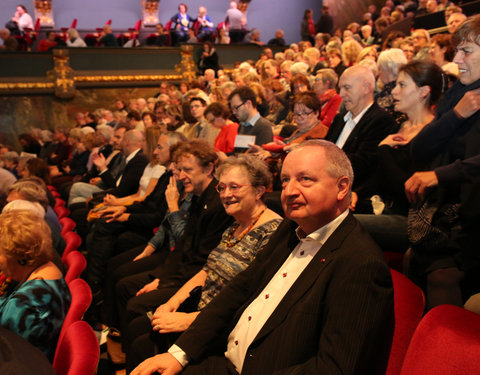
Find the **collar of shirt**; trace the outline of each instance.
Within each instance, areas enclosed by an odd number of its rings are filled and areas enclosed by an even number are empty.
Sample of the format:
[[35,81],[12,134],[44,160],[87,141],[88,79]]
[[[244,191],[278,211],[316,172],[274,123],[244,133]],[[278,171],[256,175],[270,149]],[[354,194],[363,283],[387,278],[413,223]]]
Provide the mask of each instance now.
[[125,161],[127,165],[135,156],[141,149],[139,148],[137,149],[128,155],[128,158],[127,156]]
[[260,118],[260,114],[258,112],[246,122],[242,122],[242,125],[245,126],[251,126],[253,127]]
[[296,230],[296,234],[300,241],[305,242],[318,242],[323,245],[330,236],[338,227],[348,215],[349,211],[348,209],[341,214],[334,219],[334,220],[313,232],[307,235],[303,231],[299,226]]
[[352,120],[355,125],[359,122],[368,109],[373,105],[373,102],[366,107],[354,118],[353,119],[353,114],[349,111],[344,117],[344,121],[347,122],[350,120]]

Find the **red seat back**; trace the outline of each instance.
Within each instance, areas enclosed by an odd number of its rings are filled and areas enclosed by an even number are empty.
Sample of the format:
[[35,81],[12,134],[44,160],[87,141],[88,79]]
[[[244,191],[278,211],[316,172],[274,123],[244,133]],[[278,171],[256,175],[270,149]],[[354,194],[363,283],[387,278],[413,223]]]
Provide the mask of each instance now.
[[423,375],[427,374],[442,375],[478,374],[480,370],[480,315],[453,305],[440,305],[429,311],[421,321],[416,330],[410,343],[401,371],[401,375]]
[[66,258],[67,255],[71,252],[78,249],[82,242],[81,238],[77,233],[73,232],[68,232],[63,235],[64,241],[65,239],[66,245],[64,251],[62,255],[62,261],[65,262]]
[[[78,278],[68,283],[68,286],[72,297],[70,306],[63,323],[62,328],[59,335],[59,343],[65,334],[70,325],[77,321],[81,320],[86,311],[90,305],[92,298],[92,293],[90,288],[88,284],[82,279]],[[57,349],[58,352],[58,346]]]
[[53,363],[53,367],[58,375],[95,375],[99,359],[99,348],[97,338],[91,327],[85,321],[77,321],[70,326],[57,347],[57,351]]
[[86,267],[87,263],[85,258],[82,253],[74,250],[67,254],[65,258],[65,263],[67,267],[67,272],[65,276],[65,282],[69,283],[79,277]]
[[61,232],[62,236],[68,232],[71,232],[76,226],[76,224],[71,218],[67,217],[63,217],[63,218],[59,220],[61,225],[62,225],[62,228]]
[[424,296],[422,290],[418,287],[405,276],[391,268],[391,272],[394,289],[394,303],[395,327],[391,350],[387,368],[386,375],[396,375],[400,374],[402,364],[412,336],[423,315],[425,303]]

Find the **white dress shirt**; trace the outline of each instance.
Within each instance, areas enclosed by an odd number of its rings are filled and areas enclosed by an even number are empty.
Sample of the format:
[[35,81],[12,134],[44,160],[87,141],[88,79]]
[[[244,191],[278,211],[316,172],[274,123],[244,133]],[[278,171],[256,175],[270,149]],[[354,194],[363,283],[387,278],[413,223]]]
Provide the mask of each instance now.
[[369,108],[370,108],[373,103],[369,104],[363,111],[354,118],[353,119],[353,114],[349,111],[344,117],[345,124],[342,131],[339,136],[336,142],[335,141],[336,145],[340,148],[343,148],[344,145],[355,127]]

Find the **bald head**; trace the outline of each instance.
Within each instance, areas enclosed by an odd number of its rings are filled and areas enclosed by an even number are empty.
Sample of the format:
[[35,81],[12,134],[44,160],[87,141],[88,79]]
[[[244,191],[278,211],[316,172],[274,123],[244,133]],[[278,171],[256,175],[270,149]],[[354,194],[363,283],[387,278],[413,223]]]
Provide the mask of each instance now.
[[340,96],[342,96],[346,109],[351,112],[354,117],[361,113],[366,107],[373,103],[375,84],[375,78],[370,68],[360,65],[356,65],[345,70],[340,79]]
[[123,143],[122,141],[124,155],[127,156],[134,151],[139,148],[142,148],[144,141],[144,136],[142,132],[138,130],[134,129],[126,132],[123,138]]

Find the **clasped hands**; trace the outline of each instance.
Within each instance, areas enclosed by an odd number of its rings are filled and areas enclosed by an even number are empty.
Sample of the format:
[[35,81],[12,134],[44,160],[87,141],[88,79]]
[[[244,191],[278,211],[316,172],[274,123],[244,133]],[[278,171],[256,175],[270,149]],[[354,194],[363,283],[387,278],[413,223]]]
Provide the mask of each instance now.
[[100,212],[100,217],[105,218],[107,223],[115,221],[119,222],[123,222],[127,221],[130,215],[129,213],[126,213],[126,207],[124,206],[108,206]]
[[156,310],[151,319],[152,329],[157,332],[163,334],[163,333],[182,332],[186,330],[190,325],[194,319],[194,314],[190,314],[181,312],[176,312],[180,304],[170,300],[164,304],[160,305]]

